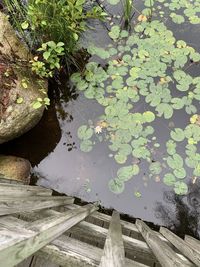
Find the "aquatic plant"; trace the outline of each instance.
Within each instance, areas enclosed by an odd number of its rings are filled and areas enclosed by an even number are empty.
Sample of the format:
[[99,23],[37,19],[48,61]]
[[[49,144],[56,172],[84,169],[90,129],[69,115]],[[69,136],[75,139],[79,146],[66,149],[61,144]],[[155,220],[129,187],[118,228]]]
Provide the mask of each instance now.
[[174,23],[179,24],[181,24],[188,21],[192,24],[199,24],[200,22],[199,11],[200,13],[200,2],[197,0],[190,1],[186,0],[145,0],[143,4],[147,7],[141,12],[146,15],[147,15],[153,11],[156,13],[156,16],[160,15],[162,17],[166,16],[171,19]]
[[80,36],[85,30],[87,26],[87,19],[104,19],[105,14],[99,6],[94,6],[87,9],[84,8],[85,0],[74,0],[64,1],[60,0],[56,1],[52,0],[31,0],[27,2],[20,0],[4,0],[4,3],[7,9],[11,19],[11,21],[20,35],[29,46],[31,49],[35,49],[39,47],[44,43],[51,41],[55,43],[63,42],[65,50],[64,51],[69,60],[72,53],[79,49],[78,42]]
[[[122,193],[127,181],[139,173],[139,163],[129,164],[136,159],[146,161],[149,166],[149,177],[161,176],[165,184],[173,187],[176,194],[186,194],[188,189],[187,185],[184,181],[188,168],[192,169],[193,176],[200,176],[200,155],[197,151],[197,145],[200,141],[200,124],[198,124],[198,117],[196,104],[200,99],[200,78],[191,76],[187,71],[191,61],[196,64],[200,62],[200,54],[182,40],[176,40],[171,31],[161,22],[157,20],[142,21],[133,29],[132,34],[120,29],[119,25],[114,25],[108,34],[113,41],[104,49],[91,44],[87,51],[93,56],[98,57],[107,63],[106,67],[100,65],[98,61],[87,63],[84,73],[76,73],[72,75],[71,80],[78,90],[84,94],[87,99],[94,99],[104,108],[104,112],[97,120],[97,125],[103,125],[101,135],[114,155],[114,160],[119,164],[125,165],[118,170],[116,177],[111,179],[108,185],[111,191],[115,193]],[[192,116],[188,125],[185,129],[173,128],[169,134],[170,138],[166,142],[166,157],[154,159],[156,154],[164,154],[160,149],[161,145],[157,140],[154,125],[161,117],[167,120],[173,117],[175,112],[183,109],[188,115]],[[98,140],[92,125],[85,125],[84,129],[90,130],[90,136],[84,133],[87,138],[80,138],[82,141],[80,147],[83,151],[91,151],[93,146]],[[136,103],[141,103],[146,101],[145,111],[140,112],[136,110]],[[185,145],[186,158],[177,152],[179,147]],[[81,126],[78,131],[82,130]]]
[[131,26],[131,21],[134,14],[133,7],[133,0],[125,0],[121,1],[122,3],[123,9],[123,13],[124,25],[125,29],[126,29]]
[[39,60],[38,56],[34,57],[32,61],[31,60],[32,65],[32,69],[35,73],[41,77],[46,77],[46,78],[50,77],[54,77],[53,76],[55,69],[59,70],[61,66],[60,62],[64,53],[64,43],[62,42],[56,43],[53,41],[48,41],[50,42],[43,43],[41,47],[42,48],[37,49],[38,52],[42,52],[42,58],[40,59]]

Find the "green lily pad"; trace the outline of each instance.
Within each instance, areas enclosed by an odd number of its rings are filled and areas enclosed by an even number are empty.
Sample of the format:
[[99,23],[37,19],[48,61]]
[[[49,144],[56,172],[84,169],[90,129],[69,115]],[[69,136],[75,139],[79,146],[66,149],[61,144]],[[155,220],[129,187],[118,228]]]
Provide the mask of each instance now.
[[154,113],[150,111],[147,111],[143,113],[144,120],[149,123],[154,121],[155,119],[155,114]]
[[122,154],[116,154],[114,157],[117,163],[122,164],[124,164],[126,162],[127,158],[127,156]]
[[181,195],[186,195],[188,192],[188,188],[187,184],[183,182],[177,181],[174,185],[174,190],[176,194]]
[[108,33],[110,37],[114,40],[118,38],[119,38],[120,34],[120,27],[117,25],[113,26],[112,25],[111,31]]
[[139,173],[139,169],[138,165],[135,164],[133,165],[122,167],[120,168],[117,173],[118,179],[119,180],[124,182],[130,180],[133,176],[138,174]]
[[77,134],[80,139],[85,140],[89,139],[91,138],[93,134],[93,130],[86,125],[83,125],[79,127],[78,130]]
[[173,132],[172,130],[170,134],[172,139],[178,142],[180,142],[184,140],[185,139],[185,135],[183,130],[179,128],[175,128]]
[[124,191],[125,187],[123,182],[121,180],[120,182],[117,178],[115,179],[111,179],[108,184],[108,186],[111,192],[112,192],[116,194],[120,194]]
[[162,171],[162,166],[160,162],[152,162],[149,167],[150,172],[153,174],[157,175],[161,173]]
[[93,146],[92,141],[90,140],[84,140],[80,143],[80,147],[81,151],[86,152],[90,152],[92,150]]
[[179,179],[184,179],[186,176],[186,172],[184,168],[178,168],[180,169],[175,169],[173,173],[174,173],[175,176]]
[[142,195],[141,192],[137,191],[134,192],[135,197],[140,198],[141,198]]
[[167,186],[171,186],[175,184],[176,180],[175,176],[173,175],[174,174],[168,173],[164,175],[163,181]]

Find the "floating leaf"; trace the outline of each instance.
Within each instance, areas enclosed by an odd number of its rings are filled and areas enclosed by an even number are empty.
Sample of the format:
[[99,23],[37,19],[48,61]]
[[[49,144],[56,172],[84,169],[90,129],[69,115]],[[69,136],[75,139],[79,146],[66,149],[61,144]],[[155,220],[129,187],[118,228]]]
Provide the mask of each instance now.
[[157,175],[161,173],[162,171],[162,167],[160,162],[152,162],[149,167],[150,172],[153,174]]
[[130,180],[132,177],[133,176],[138,174],[139,173],[139,169],[138,165],[135,164],[133,165],[122,167],[120,168],[117,173],[118,179],[119,180],[124,182]]
[[122,164],[126,162],[127,158],[127,156],[122,154],[116,154],[114,157],[117,163]]
[[170,134],[172,139],[178,142],[180,142],[184,140],[185,139],[185,135],[183,130],[179,128],[175,128]]
[[92,149],[93,145],[91,140],[84,140],[80,143],[80,147],[81,151],[86,152],[90,152]]
[[86,125],[83,125],[79,127],[78,130],[77,134],[80,139],[84,140],[89,139],[91,138],[93,134],[93,130]]
[[174,174],[168,173],[164,175],[163,181],[167,186],[171,186],[175,184],[176,180],[175,176],[173,175]]
[[154,113],[150,111],[147,111],[143,113],[144,120],[149,123],[155,120],[155,114]]
[[141,198],[142,195],[141,192],[137,191],[134,192],[135,197],[140,198]]
[[178,183],[177,181],[174,185],[174,190],[176,194],[181,195],[186,195],[188,192],[188,187],[186,183],[178,181]]
[[125,188],[124,184],[121,180],[120,182],[117,178],[115,179],[111,179],[108,184],[110,191],[116,194],[119,194],[123,192]]
[[108,33],[111,38],[115,40],[115,39],[119,38],[120,32],[120,28],[117,24],[116,26],[112,26],[111,31]]
[[179,179],[184,179],[186,176],[186,172],[184,168],[178,168],[180,169],[175,169],[173,173],[174,173],[175,176]]

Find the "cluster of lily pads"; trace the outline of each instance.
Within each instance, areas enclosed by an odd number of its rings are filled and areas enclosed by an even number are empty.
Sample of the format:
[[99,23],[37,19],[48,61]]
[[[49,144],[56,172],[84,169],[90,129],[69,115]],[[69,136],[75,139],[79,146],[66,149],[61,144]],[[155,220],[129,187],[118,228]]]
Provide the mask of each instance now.
[[[174,23],[179,24],[181,24],[185,22],[188,22],[192,24],[199,24],[200,22],[200,1],[198,0],[143,0],[145,8],[142,10],[142,14],[148,17],[153,15],[152,12],[157,16],[159,15],[161,18],[167,15],[168,19],[170,17]],[[118,0],[107,0],[108,3],[112,5],[117,5],[122,1]],[[123,0],[122,2],[125,1],[131,1],[134,9],[135,2],[131,0]]]
[[[163,22],[154,20],[150,22],[146,21],[139,22],[131,33],[125,30],[121,30],[118,25],[114,25],[108,34],[111,40],[110,44],[106,48],[98,47],[92,44],[88,47],[88,52],[96,59],[87,63],[84,71],[80,73],[74,73],[71,78],[72,84],[89,99],[95,99],[98,104],[104,108],[104,112],[97,120],[96,126],[101,130],[97,133],[94,125],[81,125],[78,130],[78,136],[81,140],[80,149],[85,152],[90,152],[95,144],[97,135],[104,133],[103,138],[114,155],[114,160],[119,164],[126,164],[117,171],[116,178],[109,180],[109,189],[115,193],[123,192],[125,183],[140,172],[139,162],[144,160],[148,163],[150,176],[162,175],[164,184],[173,187],[177,194],[187,194],[188,188],[184,180],[187,176],[186,168],[191,168],[193,177],[200,176],[200,155],[196,146],[200,141],[200,121],[196,106],[200,98],[200,77],[194,77],[186,71],[191,65],[200,63],[200,54],[182,40],[176,40],[171,31],[167,29]],[[167,120],[171,119],[178,109],[188,114],[188,124],[185,129],[175,128],[169,132],[169,139],[166,143],[165,158],[154,161],[154,152],[160,148],[153,125],[162,117]],[[179,147],[185,147],[185,159],[177,152]],[[145,101],[145,110],[139,112],[139,107],[144,106]]]

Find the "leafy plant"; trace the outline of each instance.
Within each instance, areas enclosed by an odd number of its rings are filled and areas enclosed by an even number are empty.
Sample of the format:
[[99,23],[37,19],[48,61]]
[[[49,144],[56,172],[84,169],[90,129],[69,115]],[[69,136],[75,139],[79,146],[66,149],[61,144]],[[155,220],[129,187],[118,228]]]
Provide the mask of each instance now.
[[123,0],[122,2],[123,8],[123,12],[124,26],[126,29],[131,26],[131,21],[134,14],[133,11],[133,0]]
[[50,41],[46,43],[43,43],[41,47],[42,48],[37,49],[38,52],[42,52],[42,59],[40,60],[36,57],[31,61],[32,65],[32,69],[35,73],[41,77],[47,77],[45,78],[52,77],[53,77],[54,72],[56,69],[59,70],[61,66],[60,63],[61,59],[64,54],[64,43],[62,42],[57,43],[57,45],[54,41]]
[[[79,48],[77,43],[81,34],[85,31],[88,19],[104,19],[105,15],[106,15],[99,6],[94,6],[87,9],[84,8],[85,0],[70,0],[66,1],[60,0],[55,1],[53,0],[32,0],[28,1],[16,0],[4,0],[4,3],[8,11],[14,26],[18,32],[31,49],[35,49],[45,43],[52,41],[57,44],[61,42],[64,43],[65,50],[64,51],[68,57]],[[42,69],[42,65],[37,67]]]

